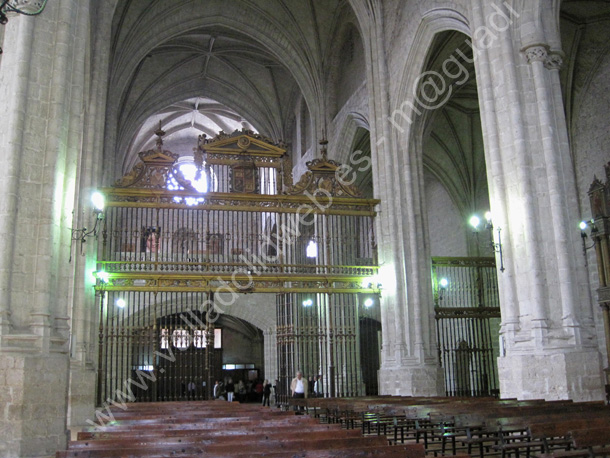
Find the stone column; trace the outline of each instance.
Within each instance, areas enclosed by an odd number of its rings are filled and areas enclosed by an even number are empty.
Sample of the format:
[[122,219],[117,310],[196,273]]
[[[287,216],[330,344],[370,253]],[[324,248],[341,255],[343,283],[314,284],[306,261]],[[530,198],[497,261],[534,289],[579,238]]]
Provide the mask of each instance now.
[[0,288],[3,300],[0,304],[0,367],[4,368],[0,380],[3,412],[0,416],[0,449],[3,457],[46,457],[65,447],[68,434],[66,426],[69,379],[69,314],[74,278],[72,266],[68,263],[78,161],[81,155],[87,67],[86,63],[89,32],[88,2],[60,0],[48,3],[43,13],[35,17],[10,14],[3,43],[4,53],[0,70],[0,88],[5,105],[6,121],[0,128],[0,150],[7,172],[0,180],[0,192],[3,196],[0,217],[1,258],[4,269],[0,273]]
[[376,220],[380,269],[383,286],[381,300],[382,342],[381,367],[379,372],[380,394],[405,395],[439,395],[444,392],[442,371],[437,359],[436,340],[431,324],[433,306],[429,259],[420,205],[423,182],[421,178],[421,159],[410,151],[408,135],[393,128],[390,121],[392,113],[404,100],[399,100],[392,92],[386,52],[382,2],[351,2],[363,28],[362,34],[367,56],[367,75],[371,116],[371,135],[375,197],[382,201]]
[[0,151],[5,169],[4,173],[0,175],[0,193],[2,197],[0,205],[0,239],[2,248],[0,252],[0,337],[9,333],[11,329],[11,284],[13,276],[13,259],[15,244],[16,226],[22,158],[18,152],[23,146],[25,130],[27,102],[32,59],[27,58],[33,43],[34,18],[12,18],[4,28],[4,35],[10,39],[11,47],[5,46],[0,69],[0,87],[3,91],[2,96],[6,117],[0,125]]
[[[71,306],[71,355],[68,425],[75,428],[85,425],[86,420],[91,419],[95,404],[99,322],[99,298],[95,296],[93,287],[95,282],[92,272],[96,270],[97,241],[90,239],[85,245],[83,255],[79,242],[74,242],[70,273],[73,277],[73,285],[72,296],[68,302]],[[94,58],[92,64],[89,98],[84,110],[78,113],[83,117],[84,130],[81,140],[81,147],[83,152],[103,151],[103,125],[106,102],[110,36],[112,16],[104,13],[103,7],[98,7],[102,9],[102,15],[96,10],[91,11],[92,16],[97,16],[93,21],[97,27],[90,44]],[[78,204],[70,227],[91,226],[90,199],[91,193],[101,181],[102,163],[98,154],[83,154],[77,162],[79,175],[75,193],[75,200]]]
[[264,342],[264,378],[268,380],[273,385],[275,380],[278,378],[277,345],[277,339],[276,326],[263,330]]
[[577,231],[570,230],[578,219],[575,176],[569,151],[562,97],[557,83],[561,52],[552,48],[548,43],[557,43],[556,31],[545,28],[548,18],[541,16],[554,14],[538,0],[517,6],[517,2],[504,2],[505,14],[511,25],[499,30],[492,18],[499,10],[487,1],[472,0],[473,44],[487,162],[491,204],[495,225],[502,227],[506,270],[499,278],[503,324],[501,330],[502,350],[498,363],[501,397],[589,400],[602,398],[601,366],[593,329],[581,325],[591,322],[590,306],[582,305],[575,285],[584,266]]

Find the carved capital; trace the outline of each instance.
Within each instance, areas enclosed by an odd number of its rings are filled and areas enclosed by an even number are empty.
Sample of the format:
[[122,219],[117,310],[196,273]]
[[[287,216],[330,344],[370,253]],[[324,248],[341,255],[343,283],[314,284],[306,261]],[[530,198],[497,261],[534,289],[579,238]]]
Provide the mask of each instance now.
[[14,9],[27,14],[37,14],[41,12],[44,6],[44,0],[11,0],[7,9],[9,12]]
[[545,67],[550,70],[560,70],[563,65],[563,61],[564,53],[560,51],[550,51],[547,58],[545,62]]
[[541,62],[545,63],[548,59],[548,51],[546,46],[540,45],[534,45],[524,49],[525,54],[529,64],[531,64],[534,62]]

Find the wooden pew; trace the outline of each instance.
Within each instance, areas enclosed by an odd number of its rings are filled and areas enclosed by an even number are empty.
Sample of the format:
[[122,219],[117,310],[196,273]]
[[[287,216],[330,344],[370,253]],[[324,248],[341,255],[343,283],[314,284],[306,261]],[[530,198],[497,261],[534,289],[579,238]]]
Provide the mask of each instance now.
[[399,458],[425,458],[425,450],[421,444],[406,444],[399,446],[389,446],[385,437],[363,437],[360,431],[343,429],[340,424],[320,424],[318,420],[307,416],[297,416],[293,413],[255,406],[223,406],[202,402],[181,405],[177,403],[139,405],[130,405],[125,409],[111,410],[116,420],[102,427],[90,427],[78,434],[78,440],[70,442],[68,450],[57,452],[56,458],[91,458],[98,457],[111,458],[136,457],[157,458],[197,456],[202,457],[233,457],[246,456],[285,457],[295,453],[300,457],[323,458],[337,457],[354,458],[378,457]]
[[[332,399],[328,398],[296,399],[293,405],[301,405],[312,417],[254,405],[211,401],[137,404],[111,408],[116,420],[104,428],[88,428],[78,435],[78,443],[71,443],[68,452],[58,452],[57,457],[85,458],[99,456],[114,457],[259,456],[286,456],[294,452],[300,457],[322,458],[329,457],[406,456],[412,458],[424,458],[424,452],[446,455],[448,443],[454,456],[462,450],[470,454],[476,449],[480,458],[495,454],[519,456],[541,450],[547,452],[539,455],[545,458],[586,458],[587,454],[600,455],[610,444],[584,445],[595,438],[583,431],[598,426],[598,435],[605,431],[605,418],[610,418],[610,408],[601,403],[546,402],[542,400],[521,401],[486,398],[429,398],[389,396]],[[563,436],[539,436],[543,424],[561,424],[564,420]],[[579,450],[565,450],[558,447],[577,447],[584,447]],[[589,420],[589,426],[575,422]]]
[[[337,450],[361,448],[377,448],[387,446],[387,442],[381,438],[330,438],[317,439],[311,438],[301,432],[298,436],[279,439],[261,438],[254,440],[250,437],[244,439],[240,437],[231,437],[224,440],[220,438],[198,442],[190,441],[181,443],[140,441],[135,438],[124,441],[116,441],[112,444],[100,448],[88,447],[76,448],[70,447],[68,451],[58,453],[56,458],[110,458],[127,456],[132,457],[173,456],[177,454],[191,454],[203,457],[213,455],[230,457],[245,454],[251,456],[276,452],[289,453],[314,450]],[[423,447],[420,451],[419,458],[424,457]]]
[[589,427],[586,429],[571,430],[569,434],[576,449],[586,449],[588,452],[588,456],[592,458],[598,456],[606,456],[610,455],[610,427],[607,423],[604,427]]
[[[522,450],[528,455],[532,449],[531,438],[527,430],[528,419],[544,411],[545,415],[570,416],[581,415],[588,417],[598,412],[608,412],[609,408],[600,402],[582,403],[574,403],[570,401],[555,401],[533,400],[526,401],[487,399],[469,399],[429,398],[425,399],[412,398],[389,402],[385,401],[376,405],[369,404],[369,408],[376,416],[369,414],[370,422],[377,425],[377,433],[386,433],[385,428],[393,428],[395,441],[400,431],[400,443],[410,434],[404,434],[404,428],[408,428],[409,420],[416,425],[415,440],[422,439],[427,449],[439,441],[442,443],[441,453],[445,454],[447,444],[451,443],[453,453],[457,453],[457,441],[470,454],[476,446],[481,457],[495,450],[503,455],[510,454],[518,455]],[[352,401],[352,409],[356,410],[359,403]],[[403,414],[405,422],[395,421]],[[368,432],[364,427],[367,422],[363,417],[363,432]]]

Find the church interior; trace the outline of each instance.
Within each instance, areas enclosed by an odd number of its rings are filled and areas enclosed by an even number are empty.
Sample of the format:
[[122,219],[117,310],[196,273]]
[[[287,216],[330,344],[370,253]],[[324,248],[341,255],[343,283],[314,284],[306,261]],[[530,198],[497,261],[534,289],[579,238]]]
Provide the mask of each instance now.
[[[339,447],[344,457],[467,455],[484,457],[540,453],[559,458],[571,448],[586,450],[582,457],[608,455],[610,383],[610,163],[606,140],[610,142],[610,2],[597,0],[0,0],[0,152],[5,172],[0,175],[0,456],[8,458],[68,456],[242,456],[239,442],[204,435],[204,418],[226,422],[240,415],[249,434],[278,435],[277,443],[260,443],[260,453],[278,457],[292,448],[313,457],[340,456],[320,451]],[[140,428],[136,413],[151,422],[198,421],[198,436],[166,432],[165,446],[140,431],[157,452],[131,451],[134,439],[122,424]],[[214,389],[216,382],[235,383],[238,402],[221,403]],[[308,449],[296,435],[305,423],[318,438]],[[261,390],[267,382],[272,386],[271,407],[260,407]],[[304,401],[293,396],[298,372],[306,381]],[[101,446],[106,440],[130,452],[110,452]],[[553,418],[554,430],[538,415],[542,410]],[[116,429],[100,435],[106,422]]]

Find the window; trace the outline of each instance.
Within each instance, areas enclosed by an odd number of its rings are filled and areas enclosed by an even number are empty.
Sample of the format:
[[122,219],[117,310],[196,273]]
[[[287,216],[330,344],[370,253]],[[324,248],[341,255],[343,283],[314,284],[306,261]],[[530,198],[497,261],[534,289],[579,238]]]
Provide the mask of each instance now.
[[[194,348],[206,348],[205,331],[203,330],[193,330],[192,333],[185,329],[176,329],[171,334],[171,343],[173,347],[181,349],[186,349],[192,344]],[[160,345],[161,349],[168,349],[170,341],[170,329],[165,328],[160,331]],[[214,328],[214,348],[218,349],[222,348],[222,328]]]
[[184,349],[189,347],[191,342],[191,337],[188,331],[180,329],[176,330],[172,333],[172,345],[177,348]]
[[161,349],[168,349],[169,347],[169,330],[167,329],[161,329],[161,341],[160,343]]
[[255,369],[255,364],[250,363],[252,364],[225,364],[222,366],[223,370],[230,370],[251,369]]
[[[176,162],[175,172],[169,175],[166,185],[168,190],[184,190],[176,178],[175,173],[179,172],[184,180],[190,182],[194,189],[201,193],[212,192],[217,189],[217,181],[215,173],[210,166],[207,170],[207,174],[202,171],[199,172],[192,156],[184,156],[179,158]],[[204,201],[204,197],[187,197],[184,200],[187,205],[195,205]],[[183,197],[175,197],[174,201],[178,203],[183,201]],[[210,182],[208,184],[208,177]]]

